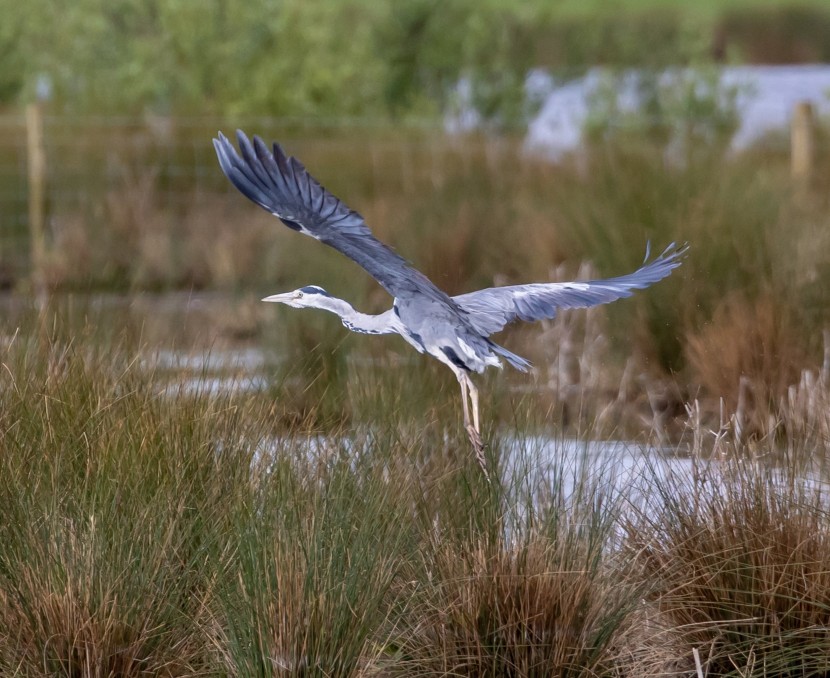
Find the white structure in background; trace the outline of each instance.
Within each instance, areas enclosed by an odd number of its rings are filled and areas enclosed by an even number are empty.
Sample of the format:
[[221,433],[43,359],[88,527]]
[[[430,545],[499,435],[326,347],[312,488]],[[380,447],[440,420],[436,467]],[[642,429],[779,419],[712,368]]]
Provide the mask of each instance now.
[[[488,123],[475,106],[474,85],[470,78],[464,76],[457,82],[452,92],[450,108],[444,115],[444,130],[451,135],[473,132],[486,127]],[[524,102],[527,110],[536,111],[540,109],[544,103],[555,89],[555,79],[548,72],[541,69],[532,69],[527,75],[524,84]]]
[[[830,65],[799,65],[793,66],[744,66],[723,68],[720,73],[719,92],[737,91],[735,105],[739,123],[731,142],[732,150],[744,149],[770,132],[786,129],[790,122],[793,110],[799,102],[808,101],[812,103],[818,115],[830,115]],[[586,76],[557,88],[548,96],[539,113],[530,123],[525,142],[526,151],[556,160],[580,147],[584,127],[591,111],[592,102],[608,83],[608,72],[598,68],[590,71]],[[620,112],[636,112],[640,104],[637,85],[639,76],[635,70],[624,75],[619,82],[617,105]],[[666,78],[673,77],[667,71]]]

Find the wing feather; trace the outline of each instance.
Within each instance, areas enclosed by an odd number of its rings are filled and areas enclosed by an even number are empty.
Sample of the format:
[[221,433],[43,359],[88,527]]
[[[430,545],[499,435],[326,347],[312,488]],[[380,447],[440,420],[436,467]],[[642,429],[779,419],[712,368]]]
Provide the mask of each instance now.
[[262,164],[258,159],[254,150],[250,142],[246,137],[239,138],[240,149],[245,162],[243,167],[248,171],[248,175],[252,177],[257,183],[259,188],[266,192],[270,183],[270,179],[266,170]]
[[673,242],[655,259],[632,273],[619,277],[601,280],[552,283],[540,283],[490,288],[454,297],[454,301],[467,312],[470,323],[485,337],[500,331],[513,320],[534,321],[554,318],[558,309],[573,308],[584,308],[607,303],[631,296],[634,290],[645,288],[666,277],[682,263],[682,259],[688,249],[687,245],[677,247]]
[[[260,138],[254,136],[254,147],[257,159],[268,175],[269,183],[278,186],[284,186],[283,174],[278,165],[274,156]],[[222,148],[224,153],[224,146],[218,145]]]
[[231,182],[248,198],[279,218],[289,227],[315,238],[339,251],[360,265],[393,296],[399,298],[427,297],[438,302],[454,315],[458,324],[486,337],[497,332],[514,320],[534,321],[554,317],[558,309],[590,307],[623,298],[664,278],[680,265],[688,247],[671,244],[656,259],[627,275],[603,280],[529,284],[491,288],[450,298],[427,278],[386,245],[374,237],[362,217],[319,184],[298,160],[285,154],[279,144],[274,143],[272,151],[256,136],[251,143],[242,131],[237,131],[239,153],[221,132],[213,142],[222,169]]
[[359,264],[393,296],[400,297],[423,295],[439,302],[462,317],[462,312],[445,293],[390,248],[375,238],[361,216],[320,185],[297,159],[287,156],[279,144],[273,143],[273,152],[256,136],[251,143],[244,133],[237,131],[238,151],[221,132],[213,142],[221,168],[232,183],[248,198],[279,218],[289,227],[311,236],[336,249]]

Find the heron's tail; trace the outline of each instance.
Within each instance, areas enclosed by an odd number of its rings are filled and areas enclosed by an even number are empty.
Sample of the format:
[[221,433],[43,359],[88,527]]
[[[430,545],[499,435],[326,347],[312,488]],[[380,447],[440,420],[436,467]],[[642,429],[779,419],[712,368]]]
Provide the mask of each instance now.
[[532,368],[532,364],[527,360],[509,351],[503,347],[490,341],[492,350],[504,358],[516,369],[523,372],[527,372]]

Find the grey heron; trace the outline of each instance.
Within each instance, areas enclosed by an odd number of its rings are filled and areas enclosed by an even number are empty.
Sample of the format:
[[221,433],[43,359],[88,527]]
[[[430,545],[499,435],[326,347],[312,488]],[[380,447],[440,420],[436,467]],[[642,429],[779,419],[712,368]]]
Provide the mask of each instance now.
[[603,280],[527,284],[495,287],[450,297],[393,250],[375,238],[362,217],[318,183],[297,159],[288,156],[277,142],[270,148],[256,135],[251,142],[242,131],[237,131],[238,151],[221,132],[213,142],[222,171],[241,193],[281,220],[288,227],[336,249],[366,270],[394,299],[391,309],[377,315],[363,314],[344,301],[313,285],[263,299],[297,308],[318,308],[337,314],[347,329],[364,334],[399,334],[419,352],[436,358],[453,372],[461,387],[464,424],[477,458],[486,474],[480,430],[479,393],[469,374],[482,372],[489,366],[501,367],[501,358],[520,371],[528,371],[531,363],[489,339],[514,320],[533,321],[553,318],[559,309],[590,307],[630,296],[633,290],[645,288],[669,275],[680,263],[687,246],[670,245],[657,257],[643,266],[628,275]]

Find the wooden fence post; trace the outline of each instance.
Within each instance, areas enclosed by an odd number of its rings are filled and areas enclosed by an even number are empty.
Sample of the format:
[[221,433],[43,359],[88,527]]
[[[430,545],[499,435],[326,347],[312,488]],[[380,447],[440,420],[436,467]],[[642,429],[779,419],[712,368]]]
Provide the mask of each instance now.
[[815,142],[815,131],[814,110],[812,104],[806,100],[797,104],[793,112],[791,124],[791,172],[794,180],[807,183],[813,174],[813,169]]
[[26,109],[27,147],[28,169],[28,206],[30,241],[30,251],[33,287],[38,294],[43,290],[43,268],[45,256],[45,197],[46,163],[43,136],[42,108],[40,103],[30,103]]

